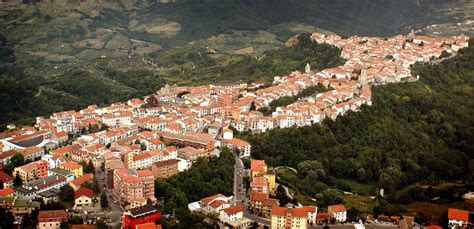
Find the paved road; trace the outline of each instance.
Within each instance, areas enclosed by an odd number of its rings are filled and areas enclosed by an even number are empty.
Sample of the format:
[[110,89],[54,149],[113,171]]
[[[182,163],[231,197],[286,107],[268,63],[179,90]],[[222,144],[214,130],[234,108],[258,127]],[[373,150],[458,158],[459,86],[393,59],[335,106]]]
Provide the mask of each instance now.
[[247,204],[246,193],[245,191],[246,187],[245,188],[243,182],[244,170],[244,166],[243,162],[238,156],[234,156],[235,160],[234,171],[234,186],[233,184],[234,202],[237,203],[241,203],[245,205]]

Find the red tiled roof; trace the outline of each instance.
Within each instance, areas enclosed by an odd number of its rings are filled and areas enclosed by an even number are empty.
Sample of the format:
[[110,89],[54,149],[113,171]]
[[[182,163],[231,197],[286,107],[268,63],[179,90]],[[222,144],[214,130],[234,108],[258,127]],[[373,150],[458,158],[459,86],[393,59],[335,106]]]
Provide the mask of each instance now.
[[4,189],[0,189],[0,197],[3,197],[8,196],[12,194],[13,194],[14,190],[11,188],[6,188]]
[[74,195],[74,199],[76,199],[82,196],[85,196],[91,198],[93,197],[93,192],[94,194],[93,190],[92,190],[88,188],[82,187],[80,188],[76,191]]
[[134,229],[160,229],[162,228],[161,225],[157,225],[154,223],[146,223],[142,224],[136,225]]
[[254,178],[253,178],[251,183],[250,186],[267,186],[268,184],[267,180],[265,178],[261,177],[256,177]]
[[222,210],[229,215],[233,215],[239,213],[237,212],[242,212],[244,211],[244,207],[242,205],[239,204],[235,205],[225,209]]
[[250,200],[253,201],[257,201],[261,202],[265,201],[268,197],[268,194],[264,193],[257,192],[253,192],[252,194],[251,192],[251,196]]
[[201,202],[207,205],[208,204],[217,198],[222,197],[226,197],[225,195],[218,193],[220,194],[216,194],[212,196],[201,199]]
[[14,180],[13,179],[13,178],[2,170],[0,170],[0,181],[5,182],[3,183],[10,181]]
[[452,208],[449,208],[448,211],[448,219],[453,219],[462,221],[467,222],[468,222],[469,218],[469,212],[465,210],[456,209]]
[[273,206],[272,209],[271,214],[274,215],[286,215],[287,213],[287,208],[283,207]]
[[136,172],[138,177],[151,176],[153,176],[153,172],[151,170],[145,169],[143,170],[137,170]]
[[337,212],[342,212],[346,211],[346,209],[344,205],[340,204],[338,205],[332,205],[328,206],[328,211]]
[[263,167],[265,166],[265,161],[261,160],[251,160],[251,171],[263,171]]
[[78,169],[82,167],[82,166],[77,164],[73,162],[66,162],[60,165],[60,167],[62,167],[70,169]]
[[38,219],[40,220],[45,219],[50,219],[55,218],[53,219],[63,218],[67,218],[67,212],[64,210],[49,210],[47,211],[39,211],[38,215]]
[[227,204],[227,202],[222,200],[218,200],[214,201],[210,204],[208,205],[211,207],[215,209],[225,204]]
[[93,174],[91,173],[87,173],[89,174],[84,174],[84,175],[77,178],[71,181],[70,183],[74,184],[75,186],[79,186],[86,182],[91,181],[93,178]]

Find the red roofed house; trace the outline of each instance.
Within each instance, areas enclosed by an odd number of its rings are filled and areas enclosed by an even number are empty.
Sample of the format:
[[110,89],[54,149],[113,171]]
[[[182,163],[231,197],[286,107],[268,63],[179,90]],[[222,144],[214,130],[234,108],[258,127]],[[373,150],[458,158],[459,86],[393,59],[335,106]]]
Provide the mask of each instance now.
[[207,212],[211,212],[217,207],[215,203],[213,206],[213,202],[220,201],[228,203],[231,198],[219,193],[209,197],[204,198],[199,201],[201,206],[203,206],[203,211]]
[[75,209],[81,209],[84,207],[93,207],[93,204],[92,199],[94,195],[93,190],[92,190],[88,188],[82,187],[75,191],[74,198],[75,203],[74,208]]
[[3,188],[5,189],[0,189],[0,198],[6,197],[13,196],[14,190],[11,188]]
[[69,182],[69,185],[76,191],[85,183],[87,182],[91,182],[93,180],[93,176],[95,176],[91,173],[88,173],[81,176]]
[[449,208],[448,211],[448,223],[449,227],[460,227],[458,228],[466,227],[469,221],[469,212],[465,210],[456,209],[452,208]]
[[240,153],[240,155],[239,156],[243,158],[250,157],[251,155],[251,146],[248,142],[241,140],[237,138],[233,138],[229,140],[223,140],[223,142],[228,148],[233,149],[238,149]]
[[3,187],[6,188],[13,187],[13,178],[2,170],[0,170],[0,182],[3,183]]
[[63,210],[50,210],[48,211],[39,211],[38,216],[38,229],[59,229],[60,227],[61,222],[66,222],[68,217],[67,211]]
[[337,222],[345,222],[347,218],[347,212],[345,206],[341,204],[337,205],[332,205],[328,206],[328,212],[335,218]]
[[156,179],[157,178],[167,178],[179,173],[178,166],[179,160],[175,159],[170,159],[172,160],[160,161],[153,164],[151,169]]
[[269,198],[269,197],[268,193],[256,192],[252,192],[250,198],[250,204],[254,213],[258,214],[258,215],[266,218],[270,218],[272,209],[275,206],[279,206],[279,201],[276,199]]
[[242,205],[238,204],[224,209],[221,211],[220,212],[219,218],[221,222],[226,223],[234,221],[242,218],[243,216],[244,208]]

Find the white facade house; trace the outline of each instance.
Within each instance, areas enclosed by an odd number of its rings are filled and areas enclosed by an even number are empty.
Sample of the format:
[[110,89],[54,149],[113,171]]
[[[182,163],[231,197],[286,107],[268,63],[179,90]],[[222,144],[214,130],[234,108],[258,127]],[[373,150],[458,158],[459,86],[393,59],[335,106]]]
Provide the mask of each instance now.
[[230,222],[243,218],[243,214],[244,208],[242,205],[238,204],[227,208],[226,208],[220,211],[219,218],[221,222],[226,223]]

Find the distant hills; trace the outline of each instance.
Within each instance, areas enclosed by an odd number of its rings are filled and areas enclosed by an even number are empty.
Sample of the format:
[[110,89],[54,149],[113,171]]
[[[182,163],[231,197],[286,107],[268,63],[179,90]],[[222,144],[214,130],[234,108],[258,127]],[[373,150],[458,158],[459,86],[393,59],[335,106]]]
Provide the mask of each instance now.
[[[335,33],[345,36],[355,35],[366,36],[389,36],[416,30],[431,34],[439,33],[438,27],[426,28],[430,25],[463,22],[472,18],[474,2],[460,0],[443,1],[439,0],[221,0],[127,0],[109,1],[53,0],[45,1],[24,0],[0,3],[0,60],[0,79],[5,90],[0,95],[4,103],[1,110],[9,118],[1,120],[2,124],[8,121],[27,123],[36,115],[49,113],[57,110],[76,109],[91,102],[106,103],[152,92],[166,83],[188,84],[231,81],[236,77],[247,82],[246,75],[231,75],[226,68],[246,65],[242,64],[253,60],[278,55],[265,53],[283,47],[285,42],[294,35],[308,32]],[[252,76],[265,76],[272,73],[260,70],[274,68],[270,66],[260,69],[261,63],[256,63],[253,69],[237,69],[230,72],[250,71]],[[38,109],[28,109],[39,104]]]

